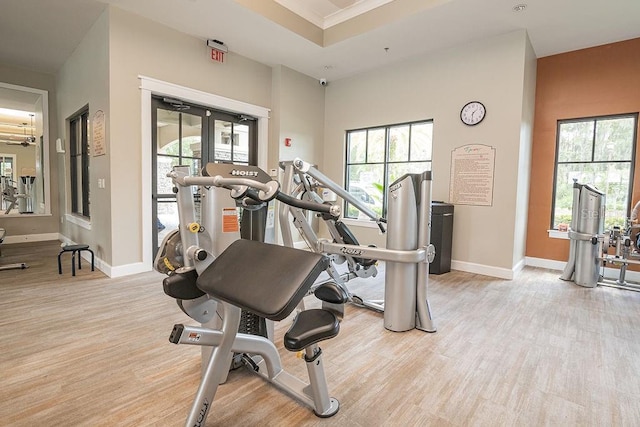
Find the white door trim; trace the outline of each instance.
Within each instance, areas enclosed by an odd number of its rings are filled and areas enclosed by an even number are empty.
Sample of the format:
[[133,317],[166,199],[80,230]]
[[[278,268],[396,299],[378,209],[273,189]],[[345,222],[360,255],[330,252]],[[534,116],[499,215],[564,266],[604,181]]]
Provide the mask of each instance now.
[[268,135],[268,122],[270,109],[213,94],[140,75],[141,103],[141,132],[142,140],[141,149],[142,217],[142,264],[151,268],[153,260],[151,256],[152,230],[151,218],[152,212],[151,163],[152,165],[151,99],[152,95],[164,95],[169,96],[192,103],[225,111],[257,117],[258,124],[258,166],[265,170],[267,165]]

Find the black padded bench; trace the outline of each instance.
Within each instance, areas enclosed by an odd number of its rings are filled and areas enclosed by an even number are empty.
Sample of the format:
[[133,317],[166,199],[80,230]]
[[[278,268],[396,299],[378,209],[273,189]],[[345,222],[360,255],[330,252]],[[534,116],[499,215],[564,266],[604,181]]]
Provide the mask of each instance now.
[[58,255],[58,266],[59,274],[62,274],[61,255],[67,252],[71,252],[72,262],[72,276],[76,275],[75,263],[76,253],[78,260],[77,264],[79,269],[81,269],[81,252],[86,251],[90,252],[91,256],[91,270],[94,271],[94,253],[89,247],[89,245],[83,244],[78,244],[76,245],[67,245],[62,247],[62,249]]
[[[270,320],[279,321],[287,317],[307,293],[320,273],[328,267],[329,259],[323,255],[311,252],[249,240],[240,239],[229,246],[197,279],[197,287],[213,297]],[[299,351],[311,345],[336,336],[339,331],[339,322],[334,313],[321,309],[313,309],[300,312],[290,329],[285,336],[285,347],[291,351]]]

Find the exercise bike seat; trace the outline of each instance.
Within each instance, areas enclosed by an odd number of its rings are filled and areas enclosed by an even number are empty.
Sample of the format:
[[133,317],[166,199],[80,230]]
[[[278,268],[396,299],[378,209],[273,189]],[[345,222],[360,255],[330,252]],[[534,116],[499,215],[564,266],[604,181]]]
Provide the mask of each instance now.
[[249,240],[241,239],[234,242],[214,260],[197,279],[198,288],[215,298],[234,305],[262,317],[276,321],[284,319],[291,313],[306,294],[320,273],[328,267],[329,259],[323,255],[311,252]]

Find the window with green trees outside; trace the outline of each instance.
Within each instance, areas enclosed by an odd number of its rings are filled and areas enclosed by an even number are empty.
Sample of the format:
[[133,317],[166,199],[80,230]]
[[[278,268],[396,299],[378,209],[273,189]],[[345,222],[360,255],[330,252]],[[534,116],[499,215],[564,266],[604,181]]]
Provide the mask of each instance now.
[[632,183],[633,179],[638,113],[630,114],[558,121],[554,189],[551,224],[551,229],[558,229],[559,224],[571,224],[574,179],[581,184],[590,184],[605,193],[605,229],[615,226],[624,227],[630,212]]
[[[419,173],[431,170],[433,127],[433,120],[422,121],[346,131],[346,158],[345,189],[360,200],[366,206],[382,217],[386,216],[386,189],[393,182],[407,173]],[[346,218],[357,218],[361,216],[357,208],[347,203],[344,210]]]

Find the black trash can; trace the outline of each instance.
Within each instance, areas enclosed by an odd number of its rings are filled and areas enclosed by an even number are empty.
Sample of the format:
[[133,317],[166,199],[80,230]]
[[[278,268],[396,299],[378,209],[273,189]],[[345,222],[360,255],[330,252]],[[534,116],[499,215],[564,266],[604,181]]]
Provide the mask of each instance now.
[[441,274],[449,272],[451,268],[452,238],[454,205],[442,202],[432,201],[431,229],[431,241],[430,243],[434,245],[436,253],[434,260],[429,266],[429,274]]

